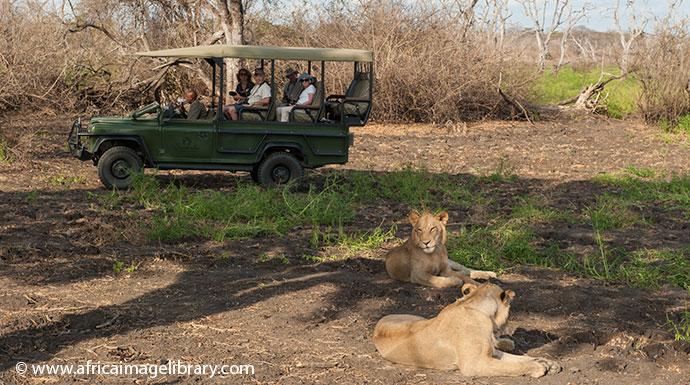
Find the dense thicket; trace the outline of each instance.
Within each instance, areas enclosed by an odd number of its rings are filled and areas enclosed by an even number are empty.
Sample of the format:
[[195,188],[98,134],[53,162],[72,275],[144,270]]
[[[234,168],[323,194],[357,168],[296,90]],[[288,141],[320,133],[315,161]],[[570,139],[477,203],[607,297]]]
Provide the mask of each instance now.
[[[533,34],[510,28],[503,1],[437,1],[428,6],[421,2],[373,0],[319,2],[285,9],[288,5],[278,1],[259,3],[218,0],[214,1],[154,0],[84,0],[55,5],[50,2],[0,0],[0,113],[28,108],[48,112],[118,113],[145,102],[176,98],[183,89],[191,86],[209,94],[210,74],[205,64],[194,60],[139,59],[131,54],[137,51],[223,42],[223,33],[230,33],[223,17],[229,5],[241,3],[246,11],[243,21],[245,43],[260,45],[356,48],[372,50],[375,55],[375,106],[373,118],[380,121],[410,121],[441,122],[512,116],[517,112],[498,92],[499,87],[519,103],[532,93],[532,83],[539,75],[535,70]],[[649,119],[663,118],[673,121],[690,110],[686,86],[689,73],[687,27],[681,23],[646,36],[634,51],[636,65],[632,75],[641,82],[640,111]],[[600,61],[616,64],[616,34],[600,34],[579,30],[565,60],[575,66],[598,66]],[[351,67],[330,64],[326,69],[329,81],[327,93],[340,93],[350,81]],[[300,63],[279,63],[278,70]],[[237,63],[251,68],[258,63]],[[555,45],[552,57],[560,55]]]

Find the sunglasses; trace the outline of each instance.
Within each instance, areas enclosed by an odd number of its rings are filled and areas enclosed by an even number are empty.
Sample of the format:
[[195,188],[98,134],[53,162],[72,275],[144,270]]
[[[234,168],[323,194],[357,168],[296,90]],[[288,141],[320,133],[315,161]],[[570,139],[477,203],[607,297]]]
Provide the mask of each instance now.
[[305,82],[305,81],[308,82],[311,80],[307,79],[303,79],[300,81]]

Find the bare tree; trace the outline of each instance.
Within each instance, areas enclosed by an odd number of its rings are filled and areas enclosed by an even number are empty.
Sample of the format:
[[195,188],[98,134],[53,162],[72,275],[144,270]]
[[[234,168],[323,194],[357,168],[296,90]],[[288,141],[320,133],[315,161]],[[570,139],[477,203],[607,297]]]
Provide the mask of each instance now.
[[485,0],[485,4],[483,8],[483,12],[479,19],[481,25],[488,35],[491,44],[499,56],[499,62],[502,62],[503,48],[506,36],[507,28],[506,28],[508,19],[513,16],[509,9],[509,0]]
[[596,61],[597,59],[597,49],[598,47],[596,43],[592,43],[590,36],[591,31],[587,30],[588,31],[578,34],[574,33],[571,38],[572,42],[574,42],[578,48],[579,54],[587,60]]
[[581,9],[575,11],[571,8],[568,9],[568,15],[566,19],[565,27],[561,33],[560,48],[560,55],[559,60],[554,70],[554,76],[557,76],[564,62],[565,57],[567,52],[569,39],[572,31],[579,21],[586,16],[586,12],[591,9],[587,3]]
[[[616,75],[605,71],[604,62],[604,57],[601,58],[601,69],[600,76],[597,81],[584,86],[580,94],[575,97],[560,102],[559,105],[564,105],[573,104],[573,108],[595,110],[600,101],[600,97],[606,85],[613,81],[627,77],[632,72],[631,63],[631,47],[636,38],[642,34],[648,22],[647,17],[640,18],[636,13],[637,0],[628,0],[626,4],[625,11],[627,12],[630,26],[630,33],[626,34],[621,27],[620,18],[620,0],[617,0],[617,4],[613,14],[613,18],[618,30],[621,44],[623,48],[620,59],[621,65],[621,72]],[[642,3],[646,8],[646,0]]]
[[[645,17],[640,18],[637,14],[637,0],[626,0],[624,12],[628,13],[629,32],[626,33],[622,28],[620,18],[621,20],[620,0],[617,0],[613,15],[613,19],[617,29],[622,49],[620,65],[622,74],[630,71],[631,49],[634,42],[644,31],[648,23],[649,19]],[[643,13],[647,6],[647,0],[643,0]]]
[[[581,18],[585,12],[586,4],[581,11],[573,12],[569,4],[570,0],[556,0],[553,2],[550,0],[544,0],[541,6],[537,4],[537,0],[517,0],[523,7],[524,13],[533,23],[538,52],[537,64],[539,73],[543,72],[548,54],[548,50],[549,44],[554,34],[561,25],[569,22],[571,18]],[[546,16],[550,14],[549,20]]]

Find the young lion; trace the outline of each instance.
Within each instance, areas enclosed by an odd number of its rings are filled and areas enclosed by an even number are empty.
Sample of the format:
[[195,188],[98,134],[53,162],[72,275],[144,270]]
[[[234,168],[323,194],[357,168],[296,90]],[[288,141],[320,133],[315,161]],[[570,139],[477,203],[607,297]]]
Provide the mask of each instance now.
[[435,216],[425,211],[421,216],[410,214],[409,220],[413,227],[411,236],[401,245],[390,250],[386,257],[386,268],[390,277],[397,280],[416,283],[428,286],[439,287],[446,287],[459,286],[465,283],[476,283],[473,278],[489,279],[497,277],[495,272],[470,269],[448,258],[448,254],[445,246],[446,238],[446,225],[449,215],[445,212],[440,212]]
[[498,350],[508,340],[497,340],[494,335],[494,330],[502,328],[506,323],[509,311],[510,303],[515,295],[512,290],[504,291],[495,284],[486,283],[478,287],[472,284],[465,284],[462,292],[468,292],[465,296],[442,310],[436,317],[429,319],[417,316],[404,314],[389,315],[382,318],[376,325],[373,338],[376,348],[385,359],[402,364],[441,370],[449,370],[458,369],[463,376],[524,376],[540,377],[549,372],[557,372],[562,369],[556,362],[543,358],[515,355]]

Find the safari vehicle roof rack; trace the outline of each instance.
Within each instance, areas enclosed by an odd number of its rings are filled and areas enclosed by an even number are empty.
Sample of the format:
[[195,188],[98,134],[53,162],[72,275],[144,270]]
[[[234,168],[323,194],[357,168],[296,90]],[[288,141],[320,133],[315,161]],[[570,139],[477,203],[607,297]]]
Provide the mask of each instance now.
[[338,61],[373,62],[373,55],[372,51],[349,49],[317,48],[287,47],[276,47],[254,46],[244,45],[240,46],[224,45],[207,45],[154,51],[138,52],[134,55],[140,56],[153,57],[178,57],[201,58],[232,58],[255,59],[293,60],[310,61]]

